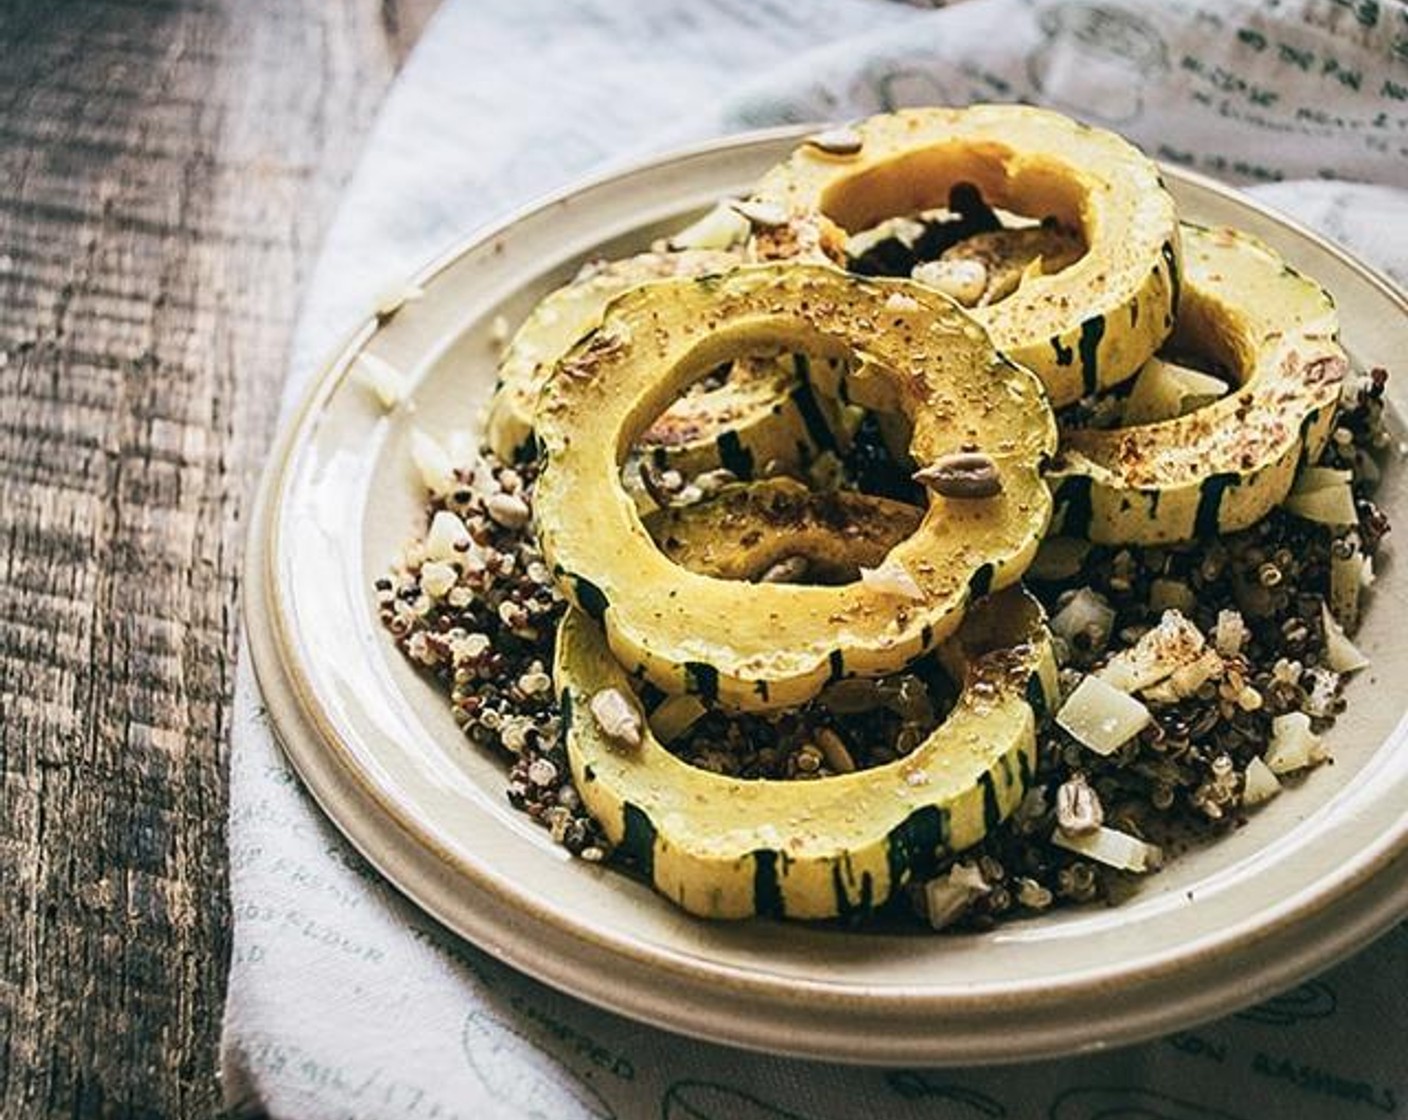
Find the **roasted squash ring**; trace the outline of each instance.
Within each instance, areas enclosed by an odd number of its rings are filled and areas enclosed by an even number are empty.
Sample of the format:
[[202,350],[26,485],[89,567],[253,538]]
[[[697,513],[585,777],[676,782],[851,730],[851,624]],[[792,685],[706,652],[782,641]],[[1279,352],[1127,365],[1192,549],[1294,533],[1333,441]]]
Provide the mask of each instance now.
[[[769,463],[785,468],[801,467],[845,435],[838,409],[812,397],[790,354],[770,358],[750,356],[734,363],[724,384],[672,403],[640,437],[643,448],[655,469],[675,469],[689,476],[721,466],[746,480]],[[602,264],[588,275],[550,293],[534,309],[507,345],[499,367],[499,381],[486,418],[487,442],[496,455],[508,462],[529,451],[539,393],[555,363],[579,340],[599,324],[605,305],[623,292],[643,283],[722,272],[740,263],[736,253],[696,249],[676,252],[651,252]],[[650,502],[638,493],[643,506]]]
[[611,841],[632,860],[660,892],[691,913],[712,918],[775,917],[817,919],[865,913],[888,902],[905,884],[932,875],[942,858],[971,846],[1009,815],[1021,800],[1035,768],[1036,728],[1055,689],[1055,667],[1040,607],[1023,592],[1013,587],[978,604],[940,652],[946,667],[964,687],[953,711],[909,756],[881,767],[807,782],[732,779],[692,767],[667,751],[645,728],[639,745],[624,747],[607,736],[591,714],[592,698],[607,689],[629,697],[629,677],[609,653],[600,628],[579,610],[570,610],[559,629],[555,671],[574,786]]
[[1052,217],[1085,237],[1085,256],[1058,272],[1030,276],[1007,298],[971,311],[991,332],[995,346],[1040,376],[1057,407],[1127,379],[1152,355],[1171,329],[1179,297],[1179,241],[1175,206],[1153,163],[1122,138],[1047,110],[1015,105],[980,105],[962,109],[925,108],[875,116],[854,127],[861,144],[852,154],[839,154],[808,142],[760,180],[751,200],[755,217],[753,252],[759,259],[828,258],[843,265],[845,234],[870,228],[886,218],[944,207],[955,184],[972,183],[988,203],[1031,216]]
[[[625,293],[609,307],[602,326],[561,361],[544,390],[536,420],[543,461],[534,501],[538,539],[565,595],[603,624],[613,653],[634,673],[670,693],[695,692],[729,707],[758,710],[795,706],[843,675],[876,676],[895,670],[954,631],[970,598],[1015,582],[1030,562],[1049,518],[1051,498],[1039,471],[1055,446],[1054,419],[1038,379],[994,350],[982,328],[944,297],[909,282],[863,280],[823,265],[766,265],[741,268],[723,276],[661,282]],[[621,461],[641,429],[690,383],[740,350],[770,344],[828,359],[855,354],[869,379],[885,382],[913,425],[912,456],[921,467],[970,450],[989,455],[1001,481],[1001,493],[981,498],[933,497],[918,530],[890,552],[883,566],[902,579],[831,586],[751,585],[701,576],[676,566],[656,548],[618,477]]]
[[1147,544],[1178,541],[1245,528],[1264,517],[1290,490],[1298,464],[1318,457],[1332,427],[1348,364],[1337,338],[1337,318],[1332,298],[1317,284],[1290,268],[1277,253],[1250,235],[1227,228],[1207,229],[1184,225],[1185,287],[1171,347],[1177,352],[1202,355],[1226,367],[1241,385],[1235,392],[1177,419],[1125,428],[1066,431],[1050,479],[1056,498],[1058,531],[1098,542]]

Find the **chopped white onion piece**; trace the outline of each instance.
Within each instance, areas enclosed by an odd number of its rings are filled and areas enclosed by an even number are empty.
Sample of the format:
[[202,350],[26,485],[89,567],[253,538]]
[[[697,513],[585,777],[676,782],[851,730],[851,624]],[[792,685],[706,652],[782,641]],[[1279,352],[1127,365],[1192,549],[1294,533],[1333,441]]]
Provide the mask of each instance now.
[[1042,541],[1034,559],[1026,574],[1030,578],[1041,581],[1054,581],[1072,578],[1079,572],[1086,556],[1092,547],[1088,541],[1070,537],[1054,536]]
[[1159,624],[1141,637],[1135,645],[1114,655],[1096,674],[1104,682],[1120,690],[1131,693],[1139,691],[1168,677],[1180,666],[1194,661],[1205,649],[1206,641],[1198,627],[1175,609],[1164,612]]
[[1149,596],[1149,605],[1153,610],[1162,611],[1173,609],[1183,612],[1191,611],[1196,606],[1196,597],[1191,587],[1184,580],[1161,577],[1153,580],[1150,585]]
[[464,553],[473,547],[473,541],[462,519],[452,511],[440,510],[434,515],[425,542],[425,552],[428,559],[452,562],[462,560]]
[[452,565],[440,560],[430,560],[423,564],[420,571],[420,581],[422,589],[433,598],[442,598],[457,583],[458,573]]
[[1310,716],[1325,717],[1332,715],[1340,680],[1339,674],[1322,665],[1305,670],[1301,682],[1308,692],[1303,708]]
[[1242,803],[1249,806],[1264,803],[1282,790],[1281,783],[1269,766],[1260,758],[1253,758],[1245,770]]
[[925,909],[931,927],[937,930],[947,927],[964,914],[975,898],[991,890],[973,864],[959,863],[952,866],[946,876],[937,877],[925,883]]
[[360,382],[374,393],[384,410],[390,411],[403,401],[405,393],[405,378],[399,370],[384,359],[368,351],[362,351],[357,357],[355,366],[356,376]]
[[1206,649],[1192,662],[1179,666],[1163,683],[1167,685],[1178,699],[1183,699],[1191,696],[1208,681],[1221,678],[1225,668],[1222,658],[1215,649]]
[[689,693],[667,697],[650,713],[648,720],[652,733],[663,743],[671,742],[690,728],[707,710],[706,705],[696,696]]
[[1219,378],[1173,363],[1152,357],[1139,371],[1123,410],[1121,421],[1126,426],[1154,423],[1175,419],[1214,401],[1227,394],[1229,386]]
[[1293,712],[1276,717],[1273,721],[1271,742],[1262,759],[1273,774],[1280,775],[1299,771],[1324,760],[1326,755],[1321,738],[1312,731],[1309,717],[1304,712]]
[[450,491],[455,485],[452,461],[448,453],[436,439],[418,427],[411,433],[411,457],[425,487],[432,495],[442,496]]
[[860,568],[861,582],[877,591],[917,600],[924,599],[924,593],[908,570],[898,561],[888,557],[875,569]]
[[1086,641],[1083,652],[1099,652],[1106,646],[1117,614],[1104,597],[1087,587],[1082,587],[1050,620],[1051,631],[1073,645],[1079,645],[1076,641],[1077,635],[1085,635]]
[[1346,635],[1327,607],[1322,602],[1322,622],[1325,638],[1325,661],[1329,668],[1337,673],[1349,673],[1367,667],[1371,662],[1353,643]]
[[1095,676],[1086,676],[1063,704],[1056,718],[1058,724],[1084,746],[1102,756],[1111,754],[1147,726],[1152,717],[1143,703]]
[[669,244],[672,249],[723,250],[742,243],[749,235],[751,228],[749,221],[729,203],[720,203],[694,222],[669,238]]
[[1292,494],[1302,494],[1334,486],[1347,486],[1352,480],[1352,471],[1341,469],[1313,466],[1302,468],[1295,478],[1292,490]]
[[1218,653],[1225,657],[1232,657],[1241,653],[1243,647],[1250,636],[1250,632],[1240,612],[1229,608],[1220,611],[1215,625],[1214,636],[1214,644]]
[[1143,873],[1157,869],[1162,864],[1163,856],[1162,849],[1129,834],[1106,826],[1102,826],[1094,831],[1072,835],[1058,829],[1053,832],[1052,843],[1058,846],[1119,870]]
[[1369,559],[1358,547],[1356,543],[1351,543],[1348,556],[1339,551],[1342,546],[1339,541],[1331,549],[1329,600],[1330,612],[1344,630],[1353,630],[1359,623],[1362,592],[1372,577]]
[[1297,516],[1313,522],[1334,526],[1349,526],[1357,524],[1357,514],[1351,489],[1348,483],[1333,483],[1313,490],[1291,493],[1283,503],[1283,508]]

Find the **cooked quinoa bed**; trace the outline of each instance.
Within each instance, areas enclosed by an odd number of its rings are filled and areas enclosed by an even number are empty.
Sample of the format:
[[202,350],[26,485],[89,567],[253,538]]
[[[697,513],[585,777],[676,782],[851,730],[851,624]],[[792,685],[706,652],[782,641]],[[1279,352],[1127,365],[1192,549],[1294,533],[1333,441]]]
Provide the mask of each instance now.
[[[1245,532],[1162,548],[1090,546],[1069,540],[1048,541],[1025,581],[1049,612],[1061,674],[1062,703],[1040,732],[1036,778],[1017,813],[929,881],[908,889],[910,909],[936,928],[976,928],[1060,906],[1121,899],[1165,859],[1243,823],[1257,805],[1331,760],[1321,737],[1343,707],[1347,638],[1357,626],[1360,596],[1389,525],[1371,498],[1389,439],[1383,424],[1384,371],[1375,370],[1348,397],[1320,466],[1352,471],[1358,525],[1338,531],[1279,509]],[[532,464],[505,465],[486,452],[442,481],[427,507],[427,534],[408,545],[398,566],[375,584],[380,616],[400,649],[446,691],[455,720],[470,741],[508,760],[507,797],[572,853],[592,862],[613,856],[572,785],[550,674],[556,626],[565,607],[531,533]],[[744,778],[811,780],[891,762],[914,748],[942,718],[953,697],[953,685],[923,661],[902,674],[874,681],[843,680],[800,709],[774,716],[705,712],[666,745],[693,765]],[[891,494],[911,492],[872,432],[863,427],[854,452],[809,480]],[[1108,754],[1079,716],[1088,696],[1104,718],[1101,694],[1117,678],[1129,703],[1120,709],[1143,728]],[[716,470],[703,484],[674,488],[697,501],[724,480]],[[641,694],[648,711],[661,697]]]

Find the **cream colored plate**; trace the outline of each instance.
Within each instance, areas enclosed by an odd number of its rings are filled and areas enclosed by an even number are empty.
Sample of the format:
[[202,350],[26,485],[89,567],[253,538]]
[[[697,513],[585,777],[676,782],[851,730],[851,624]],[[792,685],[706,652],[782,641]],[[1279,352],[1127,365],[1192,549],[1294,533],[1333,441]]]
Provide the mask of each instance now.
[[[1403,681],[1408,657],[1401,635],[1408,578],[1391,563],[1378,582],[1362,638],[1375,666],[1352,684],[1349,713],[1331,736],[1336,762],[1277,799],[1223,841],[1174,863],[1127,904],[1010,924],[980,936],[860,935],[763,921],[721,925],[694,920],[622,875],[572,860],[506,803],[504,769],[463,741],[436,691],[406,666],[377,623],[372,585],[419,523],[421,498],[410,464],[408,433],[417,424],[442,437],[470,425],[494,381],[494,319],[515,323],[589,253],[623,254],[750,182],[789,150],[797,131],[756,134],[676,154],[561,194],[448,253],[413,281],[425,292],[382,325],[369,320],[328,366],[283,437],[263,485],[247,566],[246,618],[257,674],[284,748],[328,815],[393,883],[443,923],[527,973],[602,1006],[685,1033],[763,1050],[866,1063],[972,1063],[1071,1052],[1151,1036],[1264,998],[1351,952],[1408,912],[1408,751]],[[1185,215],[1202,222],[1235,224],[1256,233],[1329,288],[1340,303],[1345,341],[1359,364],[1401,367],[1390,388],[1402,416],[1408,383],[1405,297],[1325,243],[1219,185],[1169,169],[1168,178]],[[391,365],[408,380],[408,404],[387,414],[352,372],[364,354]],[[1396,467],[1389,471],[1387,507],[1399,525],[1408,525],[1408,493]]]

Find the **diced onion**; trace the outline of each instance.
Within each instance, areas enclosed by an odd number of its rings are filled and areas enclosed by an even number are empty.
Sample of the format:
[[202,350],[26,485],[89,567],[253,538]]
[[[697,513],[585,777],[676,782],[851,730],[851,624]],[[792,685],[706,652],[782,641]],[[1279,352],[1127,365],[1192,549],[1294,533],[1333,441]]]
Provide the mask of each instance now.
[[650,713],[648,720],[652,733],[663,743],[671,742],[687,731],[707,710],[706,705],[696,696],[689,693],[667,697]]
[[1034,559],[1026,574],[1029,578],[1040,581],[1055,581],[1069,579],[1078,574],[1092,546],[1088,541],[1070,537],[1054,536],[1042,541]]
[[442,445],[433,437],[421,429],[415,429],[411,435],[411,457],[425,487],[432,495],[443,496],[454,488],[455,482],[452,460]]
[[1242,803],[1249,806],[1265,802],[1281,791],[1281,783],[1269,766],[1260,758],[1253,758],[1245,770]]
[[1338,542],[1331,548],[1329,602],[1330,612],[1344,630],[1352,630],[1358,625],[1362,592],[1367,583],[1368,560],[1351,536],[1348,543],[1349,551],[1347,556],[1340,550],[1345,542]]
[[1206,640],[1197,626],[1176,610],[1165,611],[1158,626],[1143,635],[1135,645],[1116,654],[1096,674],[1102,681],[1124,692],[1136,692],[1167,678],[1179,667],[1196,659],[1205,648]]
[[1296,476],[1292,490],[1292,494],[1301,494],[1336,486],[1348,486],[1352,480],[1352,471],[1325,467],[1311,466],[1302,469]]
[[368,351],[362,351],[357,357],[355,366],[357,379],[374,394],[383,408],[389,412],[401,403],[405,394],[405,379],[403,374],[386,360]]
[[1151,720],[1151,714],[1145,704],[1094,676],[1086,676],[1070,695],[1056,717],[1058,724],[1084,746],[1102,756],[1109,755],[1140,732]]
[[725,250],[746,240],[751,228],[748,220],[728,203],[723,203],[716,206],[683,230],[669,238],[670,247],[677,250]]
[[434,516],[425,541],[425,552],[428,559],[453,562],[461,560],[463,555],[472,545],[472,539],[462,519],[452,511],[439,509]]
[[1053,844],[1119,870],[1143,873],[1157,869],[1162,863],[1163,856],[1162,849],[1129,834],[1106,826],[1102,826],[1094,831],[1073,835],[1057,830],[1052,835]]
[[1339,527],[1351,526],[1357,524],[1357,513],[1351,489],[1348,483],[1333,483],[1313,490],[1291,493],[1283,503],[1283,508],[1294,515],[1316,523]]
[[965,913],[975,898],[987,893],[990,889],[975,866],[964,863],[954,864],[947,875],[937,877],[927,882],[924,889],[926,914],[932,929],[942,929],[951,924]]
[[1228,393],[1228,385],[1216,377],[1153,357],[1139,371],[1123,410],[1122,423],[1129,426],[1161,422],[1178,418],[1218,399]]
[[1304,712],[1293,712],[1276,717],[1273,721],[1271,742],[1263,757],[1263,761],[1273,774],[1280,775],[1299,771],[1324,760],[1326,756],[1320,737],[1312,731],[1309,717]]
[[887,558],[880,566],[874,569],[860,568],[861,582],[877,591],[917,600],[924,598],[924,593],[908,570],[899,562]]
[[1366,667],[1371,663],[1346,635],[1326,605],[1322,603],[1322,622],[1325,640],[1325,661],[1329,668],[1338,673],[1350,673]]
[[1117,614],[1103,596],[1088,588],[1082,588],[1050,619],[1050,627],[1053,633],[1075,646],[1078,635],[1085,635],[1087,643],[1085,652],[1099,652],[1106,646]]
[[1225,657],[1232,657],[1241,653],[1243,647],[1251,634],[1242,615],[1234,609],[1224,609],[1219,612],[1214,631],[1214,644],[1218,653]]

